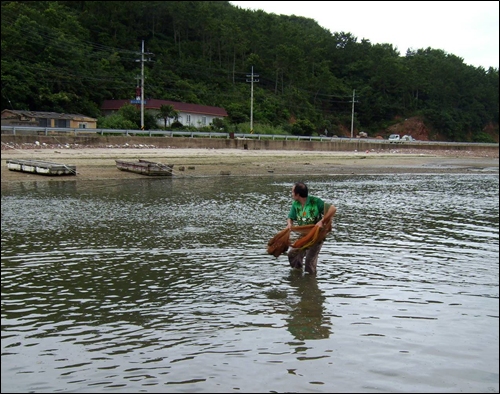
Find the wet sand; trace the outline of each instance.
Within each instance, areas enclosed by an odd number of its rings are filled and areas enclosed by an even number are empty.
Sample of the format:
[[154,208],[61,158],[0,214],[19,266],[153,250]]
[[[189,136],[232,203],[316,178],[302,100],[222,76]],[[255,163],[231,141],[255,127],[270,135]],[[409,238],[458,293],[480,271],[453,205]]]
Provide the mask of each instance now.
[[[177,177],[220,176],[250,176],[348,174],[454,173],[498,173],[499,162],[498,152],[486,151],[455,151],[451,150],[433,151],[414,150],[410,151],[387,150],[380,152],[371,151],[363,152],[289,151],[263,150],[217,149],[138,148],[91,148],[87,147],[78,149],[51,148],[16,149],[2,145],[1,164],[1,183],[29,180],[48,180],[52,181],[73,179],[82,180],[123,179],[143,178],[143,175],[118,170],[114,159],[122,159],[134,161],[140,158],[174,165],[173,174]],[[6,163],[7,159],[27,159],[47,161],[76,166],[77,175],[49,176],[9,170]]]

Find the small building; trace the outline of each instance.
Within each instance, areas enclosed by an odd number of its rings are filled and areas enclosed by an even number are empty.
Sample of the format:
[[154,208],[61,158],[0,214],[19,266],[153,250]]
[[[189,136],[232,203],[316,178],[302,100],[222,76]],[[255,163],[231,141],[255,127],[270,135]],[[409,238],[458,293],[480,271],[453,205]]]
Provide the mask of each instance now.
[[[179,114],[178,121],[184,126],[189,126],[200,127],[209,126],[216,117],[222,119],[229,116],[224,108],[211,106],[178,102],[168,100],[152,99],[146,99],[144,102],[144,110],[150,112],[156,116],[159,112],[161,105],[170,105]],[[140,109],[141,105],[141,101],[136,99],[130,100],[105,100],[101,107],[101,111],[104,116],[108,116],[116,112],[126,104],[134,105]],[[158,118],[158,126],[164,127],[164,121]]]
[[16,126],[39,127],[68,128],[95,129],[97,125],[97,119],[78,114],[68,114],[52,112],[15,110],[4,109],[1,113],[1,126]]

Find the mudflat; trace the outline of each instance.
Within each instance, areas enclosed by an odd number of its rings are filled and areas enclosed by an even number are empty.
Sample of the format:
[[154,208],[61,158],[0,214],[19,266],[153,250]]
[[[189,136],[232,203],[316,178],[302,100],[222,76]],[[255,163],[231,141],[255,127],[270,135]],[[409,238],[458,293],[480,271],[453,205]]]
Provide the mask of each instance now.
[[[415,173],[498,173],[499,162],[498,151],[416,150],[390,150],[357,152],[268,150],[171,148],[104,148],[100,147],[66,148],[39,147],[28,149],[16,149],[2,143],[1,164],[1,183],[31,180],[39,181],[124,179],[143,178],[144,175],[118,170],[114,159],[129,160],[145,159],[166,164],[174,164],[173,173],[175,177],[232,176],[317,175]],[[41,160],[76,166],[76,175],[49,176],[9,170],[6,162],[9,159]]]

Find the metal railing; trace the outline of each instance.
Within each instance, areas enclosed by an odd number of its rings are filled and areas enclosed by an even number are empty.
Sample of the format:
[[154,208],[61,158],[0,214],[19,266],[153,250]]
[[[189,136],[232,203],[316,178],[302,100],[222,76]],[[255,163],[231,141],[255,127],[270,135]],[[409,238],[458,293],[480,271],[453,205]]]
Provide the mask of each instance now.
[[180,137],[186,137],[193,138],[197,137],[210,138],[235,138],[244,139],[293,140],[320,141],[328,141],[332,139],[331,137],[321,136],[305,136],[283,135],[254,134],[248,133],[217,132],[195,131],[154,130],[118,129],[100,129],[78,128],[31,127],[25,126],[3,126],[1,128],[2,134],[19,135],[47,135],[56,134],[87,135],[91,134],[106,135],[114,134],[118,135],[153,136]]
[[[231,138],[242,139],[264,140],[297,141],[330,141],[352,143],[357,142],[361,143],[364,142],[386,144],[396,147],[401,144],[436,145],[469,145],[472,143],[462,142],[419,141],[399,141],[396,143],[392,143],[387,140],[374,138],[357,138],[341,137],[313,136],[280,135],[223,132],[189,131],[160,130],[112,129],[67,128],[42,127],[20,126],[9,126],[1,125],[1,135],[43,135],[48,136],[52,134],[56,135],[67,134],[76,136],[93,134],[100,135],[108,135],[112,134],[130,136],[155,136],[176,137],[199,138],[218,138],[227,139]],[[484,143],[474,143],[474,145],[478,145],[491,146],[500,144]]]

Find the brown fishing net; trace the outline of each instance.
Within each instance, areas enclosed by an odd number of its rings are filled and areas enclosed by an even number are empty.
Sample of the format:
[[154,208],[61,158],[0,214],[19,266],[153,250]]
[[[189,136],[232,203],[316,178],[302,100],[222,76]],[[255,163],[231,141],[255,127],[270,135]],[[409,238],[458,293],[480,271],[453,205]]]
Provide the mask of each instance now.
[[[329,232],[332,230],[332,220],[335,210],[332,211],[328,210],[323,219],[323,228],[315,225],[295,226],[290,229],[286,228],[277,233],[275,236],[268,241],[267,253],[277,258],[288,250],[289,247],[301,249],[309,248],[316,243],[324,240]],[[304,235],[292,243],[290,239],[291,230]]]
[[279,232],[268,242],[267,253],[277,258],[279,256],[287,251],[290,244],[290,237],[291,229],[285,228]]

